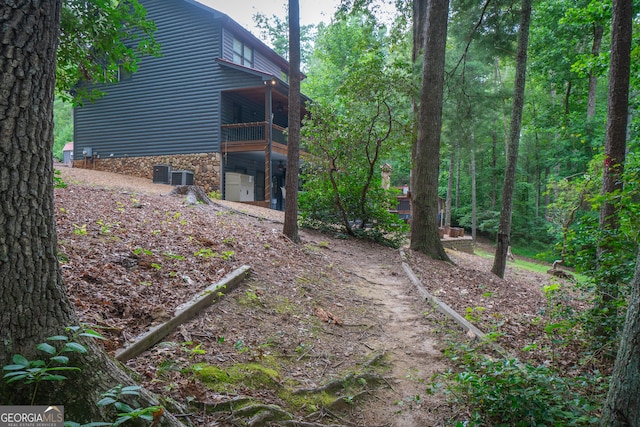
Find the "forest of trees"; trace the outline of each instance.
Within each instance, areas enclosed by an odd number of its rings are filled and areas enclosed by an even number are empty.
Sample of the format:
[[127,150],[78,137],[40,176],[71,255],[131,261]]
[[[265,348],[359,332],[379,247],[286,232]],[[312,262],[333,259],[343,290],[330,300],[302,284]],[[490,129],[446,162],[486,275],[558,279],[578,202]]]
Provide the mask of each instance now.
[[[579,287],[590,294],[592,309],[564,320],[586,333],[585,352],[600,359],[598,366],[589,368],[590,376],[612,367],[612,357],[620,343],[608,396],[594,399],[605,406],[601,420],[590,416],[589,405],[577,397],[583,409],[555,419],[555,404],[542,403],[541,413],[523,411],[521,415],[556,425],[559,419],[579,425],[640,425],[638,361],[637,352],[640,269],[636,269],[640,205],[638,195],[638,60],[640,33],[637,29],[639,5],[630,0],[539,1],[396,0],[394,23],[383,25],[374,11],[379,1],[344,2],[330,23],[318,25],[314,43],[304,55],[307,77],[301,88],[314,100],[301,142],[316,162],[306,174],[307,192],[301,199],[301,210],[306,224],[343,222],[347,233],[356,235],[348,218],[375,219],[383,236],[393,234],[383,211],[376,210],[390,194],[381,194],[373,171],[384,162],[393,166],[395,186],[411,183],[413,214],[410,247],[442,260],[447,258],[425,217],[435,216],[436,193],[446,200],[445,224],[462,226],[497,242],[492,272],[502,278],[511,244],[521,253],[577,269],[588,277]],[[491,372],[492,361],[481,357],[476,368],[483,370],[488,383],[471,385],[468,379],[459,381],[457,392],[485,395],[487,384],[501,388],[502,365]],[[262,15],[258,21],[274,47],[286,46],[286,38]],[[537,378],[527,377],[524,383],[549,382],[556,373],[549,371]],[[595,392],[588,380],[578,387],[584,395]],[[446,62],[442,76],[440,49],[446,49]],[[523,373],[517,368],[509,384]],[[561,392],[553,402],[569,397]]]
[[[392,164],[394,185],[424,183],[433,186],[451,209],[446,221],[477,231],[493,240],[506,233],[506,243],[584,272],[589,279],[582,290],[593,294],[593,307],[579,321],[593,351],[605,363],[617,354],[609,395],[603,413],[603,425],[640,425],[640,378],[638,374],[640,271],[635,270],[640,224],[637,97],[639,53],[638,6],[633,0],[441,1],[395,1],[395,21],[382,24],[369,1],[344,1],[329,24],[300,28],[300,40],[307,40],[311,30],[317,31],[301,56],[306,76],[301,90],[315,100],[301,133],[301,148],[316,156],[303,175],[308,190],[299,201],[304,220],[307,206],[324,213],[337,202],[344,218],[379,224],[382,238],[396,226],[386,213],[391,194],[380,191],[379,165]],[[93,32],[91,19],[71,19],[93,6],[92,2],[45,2],[40,10],[23,1],[7,7],[0,22],[13,30],[3,40],[3,93],[12,94],[3,105],[2,140],[7,160],[0,165],[3,178],[1,223],[6,225],[0,240],[0,274],[8,294],[39,310],[24,314],[19,305],[3,312],[0,355],[16,352],[33,353],[33,343],[76,320],[69,303],[62,292],[53,232],[51,153],[54,85],[60,89],[83,74],[117,65],[120,58],[155,53],[154,43],[142,43],[138,53],[121,43],[102,43],[154,31],[141,10],[112,7],[101,3],[89,12],[104,12],[105,32]],[[76,63],[85,56],[55,56],[59,33],[62,53],[80,52],[90,44],[66,45],[64,26],[73,24],[112,54],[106,64]],[[88,396],[104,383],[129,381],[100,351],[80,363],[97,367],[82,385]],[[428,148],[437,180],[415,177],[424,163],[417,163],[423,141]],[[273,46],[286,49],[282,43],[284,25],[267,32]],[[5,61],[16,47],[28,46],[21,60]],[[0,396],[17,400],[21,397],[3,383]],[[439,70],[437,49],[445,49],[444,75]],[[449,10],[447,26],[435,11]],[[420,204],[423,186],[411,189]],[[421,122],[441,113],[426,130]],[[5,221],[20,210],[22,222]],[[20,107],[33,104],[44,105],[37,111]],[[329,212],[326,217],[307,220],[341,219]],[[266,30],[272,26],[268,18],[261,21]],[[435,138],[425,134],[441,127]],[[29,191],[16,191],[28,182]],[[78,389],[65,391],[71,397]]]
[[[510,231],[512,244],[519,253],[536,255],[549,261],[560,259],[567,265],[587,269],[595,254],[587,254],[599,238],[591,232],[598,222],[607,111],[609,56],[611,40],[611,5],[608,1],[534,1],[531,18],[523,111],[513,196],[513,223]],[[474,224],[478,234],[495,240],[498,232],[504,175],[507,161],[516,63],[516,47],[521,5],[518,1],[475,1],[453,0],[450,5],[444,86],[439,194],[452,207],[446,218],[452,224],[471,229]],[[413,28],[412,1],[397,1],[395,5],[395,20],[390,24],[380,22],[373,2],[346,2],[330,23],[301,29],[314,42],[303,55],[306,77],[302,83],[302,91],[314,100],[314,107],[328,105],[335,115],[334,121],[348,120],[360,109],[370,107],[371,102],[350,102],[362,98],[362,87],[351,82],[365,82],[373,92],[376,83],[384,87],[385,102],[390,106],[392,129],[380,150],[379,162],[392,164],[392,185],[399,187],[410,182],[412,142],[416,139],[412,104],[420,92],[420,74],[412,60]],[[627,179],[632,180],[637,148],[637,118],[634,114],[637,103],[637,61],[632,60],[629,118],[627,133]],[[268,23],[283,21],[262,16],[258,23],[272,31],[263,31],[268,43],[286,50],[285,35]],[[632,275],[634,262],[633,235],[626,232],[629,254],[626,265],[627,279]],[[636,30],[632,51],[633,58],[637,59],[639,35]],[[358,141],[357,126],[351,123],[352,141]],[[361,120],[352,120],[365,128],[371,124]],[[473,189],[477,195],[475,205],[471,202]],[[340,114],[340,109],[350,111],[349,115]],[[472,189],[472,168],[475,185]]]

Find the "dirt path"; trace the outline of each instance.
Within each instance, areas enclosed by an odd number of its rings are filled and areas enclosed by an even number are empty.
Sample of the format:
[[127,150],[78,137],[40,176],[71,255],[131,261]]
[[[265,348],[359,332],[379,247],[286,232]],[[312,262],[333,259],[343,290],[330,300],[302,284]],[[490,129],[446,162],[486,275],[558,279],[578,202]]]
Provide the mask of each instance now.
[[[433,317],[423,315],[430,308],[413,287],[402,268],[399,251],[363,241],[337,239],[324,234],[301,230],[302,244],[289,246],[279,233],[283,216],[281,212],[231,202],[219,201],[226,207],[251,216],[244,220],[233,215],[217,216],[220,212],[205,213],[199,209],[185,210],[179,198],[157,199],[153,196],[136,202],[151,209],[126,210],[131,202],[128,191],[165,195],[172,187],[152,183],[148,180],[95,171],[62,168],[62,177],[69,183],[121,190],[114,195],[92,189],[93,197],[114,197],[119,199],[92,206],[92,211],[99,211],[101,224],[119,225],[111,232],[118,235],[120,229],[128,230],[121,243],[153,249],[156,243],[163,253],[193,253],[193,249],[170,246],[177,242],[189,243],[182,238],[186,234],[203,235],[200,242],[229,241],[239,262],[252,265],[255,271],[254,278],[241,289],[218,303],[185,327],[189,331],[200,331],[199,340],[208,353],[193,359],[226,366],[235,360],[249,357],[250,351],[239,354],[233,343],[244,342],[252,349],[263,347],[270,337],[277,343],[277,351],[294,355],[299,365],[288,368],[294,377],[307,379],[317,385],[322,382],[361,367],[361,359],[377,354],[385,354],[385,379],[388,385],[345,409],[349,425],[366,426],[441,426],[451,413],[440,397],[427,396],[425,391],[433,374],[447,368],[441,350],[444,346],[433,330]],[[210,391],[194,390],[192,380],[177,373],[161,374],[156,367],[169,362],[188,363],[179,349],[154,348],[129,365],[148,376],[150,386],[162,395],[168,386],[175,389],[174,399],[197,395],[202,402],[217,398]],[[154,302],[152,291],[156,288],[177,291],[176,284],[156,271],[135,270],[151,277],[125,276],[104,276],[103,266],[113,262],[96,255],[96,278],[105,283],[155,283],[155,287],[139,286],[137,292]],[[69,204],[60,226],[63,237],[78,246],[72,250],[85,254],[101,242],[75,235],[71,229],[64,230],[71,223],[93,225],[97,219],[92,217],[74,217],[74,212],[87,213],[86,209],[68,194],[63,199]],[[312,309],[319,306],[332,310],[352,324],[342,328],[318,326]],[[75,288],[84,286],[86,267],[66,279]],[[182,213],[179,224],[174,214],[173,226],[180,233],[173,237],[164,210]],[[313,343],[308,357],[299,356],[294,350],[300,342]],[[133,304],[128,286],[124,295],[108,294],[111,301],[121,298],[127,306]],[[113,253],[116,242],[111,240],[99,253]],[[125,243],[133,234],[133,229],[141,233],[139,242]],[[170,337],[166,340],[179,342],[192,340],[177,336]],[[193,265],[187,275],[195,277],[198,267]],[[67,270],[70,274],[77,267],[71,262]],[[191,224],[197,225],[197,232],[187,230]],[[226,342],[220,344],[219,335],[224,333]],[[214,225],[226,218],[230,224]],[[119,318],[104,318],[110,322],[120,322]],[[85,303],[94,292],[81,297]],[[113,212],[113,206],[119,206],[123,212]],[[160,212],[160,219],[153,219],[156,211]],[[185,268],[182,263],[171,268]],[[255,216],[268,221],[255,221]],[[225,325],[221,329],[210,325]],[[208,267],[209,272],[219,267]]]
[[399,251],[359,241],[356,249],[353,242],[343,243],[336,240],[331,242],[329,249],[349,283],[356,287],[358,293],[374,301],[376,318],[366,319],[374,324],[365,334],[365,345],[371,350],[386,353],[391,366],[389,377],[393,379],[391,387],[379,398],[386,403],[372,402],[364,403],[371,406],[364,411],[369,414],[368,425],[385,425],[403,427],[444,425],[442,413],[434,410],[444,403],[438,398],[424,394],[427,384],[435,373],[446,369],[441,350],[443,343],[433,334],[433,327],[423,314],[428,308],[425,301],[421,299],[402,269]]

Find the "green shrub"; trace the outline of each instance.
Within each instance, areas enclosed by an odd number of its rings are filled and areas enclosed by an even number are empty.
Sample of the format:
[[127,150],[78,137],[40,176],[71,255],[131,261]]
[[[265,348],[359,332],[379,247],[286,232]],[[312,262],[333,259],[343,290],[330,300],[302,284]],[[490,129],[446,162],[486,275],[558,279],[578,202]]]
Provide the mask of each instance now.
[[452,359],[459,364],[459,372],[450,371],[438,376],[431,389],[432,392],[443,387],[452,402],[470,408],[470,417],[463,425],[508,426],[580,426],[599,425],[598,411],[604,399],[607,381],[603,381],[600,375],[574,377],[564,376],[552,368],[522,363],[516,358],[504,358],[494,359],[480,353],[477,349],[459,345],[448,352]]

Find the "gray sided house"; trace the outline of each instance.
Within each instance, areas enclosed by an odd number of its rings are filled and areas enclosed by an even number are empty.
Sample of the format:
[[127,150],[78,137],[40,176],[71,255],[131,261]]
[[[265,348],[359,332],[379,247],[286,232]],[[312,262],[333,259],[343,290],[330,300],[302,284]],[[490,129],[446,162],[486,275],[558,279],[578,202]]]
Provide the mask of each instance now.
[[156,182],[191,183],[202,186],[208,191],[220,190],[225,199],[250,202],[281,209],[286,162],[286,132],[288,116],[288,62],[226,15],[192,0],[142,0],[149,17],[157,26],[156,37],[161,46],[162,57],[143,57],[136,73],[129,75],[122,73],[117,84],[101,85],[106,94],[103,98],[78,108],[74,111],[74,166],[151,178]]

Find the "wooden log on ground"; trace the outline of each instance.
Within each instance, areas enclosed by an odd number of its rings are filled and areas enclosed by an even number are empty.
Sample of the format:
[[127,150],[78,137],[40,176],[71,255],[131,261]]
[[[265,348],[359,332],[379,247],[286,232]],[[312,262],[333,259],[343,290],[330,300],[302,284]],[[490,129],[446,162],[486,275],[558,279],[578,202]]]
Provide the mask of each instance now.
[[402,262],[402,266],[411,281],[425,300],[432,302],[436,307],[437,310],[452,318],[457,323],[470,335],[478,339],[483,339],[485,334],[450,307],[448,305],[429,293],[424,287],[411,268],[406,262]]
[[239,283],[250,273],[251,268],[245,265],[237,269],[223,278],[218,282],[208,287],[178,309],[173,318],[161,324],[154,327],[145,333],[137,337],[136,341],[124,348],[116,352],[116,359],[123,362],[137,356],[154,345],[182,324],[194,317],[205,308],[210,306],[219,296],[219,292],[228,292],[236,288]]

